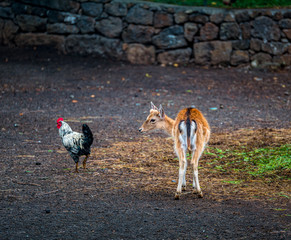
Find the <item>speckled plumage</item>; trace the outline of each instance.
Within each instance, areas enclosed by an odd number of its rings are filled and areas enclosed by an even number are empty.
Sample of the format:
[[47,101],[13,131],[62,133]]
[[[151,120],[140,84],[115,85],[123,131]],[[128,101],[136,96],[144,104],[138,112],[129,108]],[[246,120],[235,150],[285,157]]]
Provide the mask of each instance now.
[[90,148],[93,142],[93,135],[89,127],[85,124],[83,124],[82,129],[82,133],[74,132],[71,128],[66,122],[60,120],[61,126],[59,129],[59,134],[62,140],[62,142],[65,148],[66,148],[70,155],[72,157],[76,164],[76,172],[78,166],[79,158],[80,156],[85,155],[86,157],[83,163],[84,168],[85,168],[87,159],[90,154],[91,150]]

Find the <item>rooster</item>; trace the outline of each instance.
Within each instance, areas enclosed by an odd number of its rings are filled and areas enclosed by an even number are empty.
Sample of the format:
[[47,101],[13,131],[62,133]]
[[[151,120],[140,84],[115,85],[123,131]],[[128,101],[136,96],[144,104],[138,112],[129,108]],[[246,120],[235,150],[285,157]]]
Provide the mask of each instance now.
[[85,170],[86,166],[86,162],[88,158],[90,155],[90,148],[93,142],[93,135],[88,125],[84,124],[83,123],[82,130],[83,133],[74,132],[71,128],[67,123],[63,121],[63,118],[59,118],[57,121],[57,127],[59,130],[59,134],[62,140],[62,142],[64,146],[70,154],[70,155],[76,163],[76,167],[75,172],[78,172],[78,167],[79,157],[85,154],[85,158],[83,162],[83,167]]

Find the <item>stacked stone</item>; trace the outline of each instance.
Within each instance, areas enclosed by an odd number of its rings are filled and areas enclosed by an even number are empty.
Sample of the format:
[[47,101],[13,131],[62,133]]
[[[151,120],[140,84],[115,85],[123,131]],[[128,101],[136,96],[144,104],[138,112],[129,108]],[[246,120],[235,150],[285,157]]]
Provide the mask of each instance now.
[[228,66],[251,65],[255,67],[268,64],[291,65],[291,9],[261,10],[233,10],[197,7],[184,7],[138,1],[122,0],[20,0],[15,1],[5,0],[0,3],[0,45],[35,46],[47,45],[52,46],[65,53],[74,53],[84,55],[106,56],[116,59],[128,60],[132,63],[143,64],[172,64],[176,63],[185,64],[192,62],[201,65],[219,65]]

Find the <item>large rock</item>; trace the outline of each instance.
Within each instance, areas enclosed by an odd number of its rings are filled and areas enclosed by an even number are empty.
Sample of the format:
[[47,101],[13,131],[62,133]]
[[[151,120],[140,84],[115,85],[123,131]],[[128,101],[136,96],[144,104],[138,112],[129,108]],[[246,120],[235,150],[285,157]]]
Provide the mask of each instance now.
[[22,31],[27,32],[36,32],[34,31],[44,32],[46,29],[47,18],[42,18],[37,16],[27,15],[18,15],[16,18],[17,22],[20,27]]
[[184,23],[189,20],[188,14],[187,14],[184,12],[178,12],[174,14],[175,22],[176,24],[180,24]]
[[82,16],[78,19],[77,24],[78,28],[80,29],[81,33],[93,33],[95,30],[95,22],[94,18],[86,16]]
[[262,16],[255,19],[252,24],[253,25],[252,36],[256,38],[258,38],[269,41],[271,40],[278,41],[280,38],[281,34],[280,29],[276,23],[271,18],[263,16]]
[[235,17],[236,21],[240,23],[241,22],[246,22],[250,20],[250,18],[249,14],[247,10],[243,10],[239,11],[236,11],[235,13]]
[[11,9],[12,8],[6,7],[0,7],[0,17],[5,18],[12,18],[13,16]]
[[210,22],[206,23],[200,30],[200,36],[201,40],[206,41],[212,40],[216,39],[218,34],[219,28],[214,24]]
[[291,40],[291,29],[283,29],[283,31],[286,37],[290,40]]
[[170,14],[163,12],[156,12],[154,16],[154,27],[159,28],[168,27],[166,26],[171,26],[173,23],[173,16]]
[[248,50],[250,46],[250,40],[233,40],[232,43],[232,48],[236,50]]
[[214,41],[210,42],[205,42],[195,43],[193,48],[194,50],[195,63],[204,65],[209,64],[209,63],[213,65],[222,64],[229,64],[230,60],[230,56],[232,51],[232,46],[231,42],[225,41],[226,42],[220,41]]
[[183,27],[176,25],[165,29],[158,34],[158,35],[153,37],[152,40],[153,44],[162,49],[167,49],[178,48],[187,46],[187,43],[184,37],[184,34]]
[[20,33],[22,34],[18,34],[15,38],[15,41],[16,45],[21,47],[26,46],[51,46],[63,52],[64,52],[64,45],[65,39],[63,36],[55,35],[50,35],[42,33]]
[[134,64],[151,64],[155,63],[155,48],[152,46],[147,47],[141,44],[130,44],[127,48],[126,52],[128,61]]
[[190,42],[192,42],[195,35],[198,31],[198,27],[197,24],[188,22],[184,24],[184,37]]
[[123,31],[122,36],[123,41],[129,43],[150,43],[155,32],[155,28],[149,26],[137,25],[130,24],[127,28],[127,29]]
[[65,34],[78,33],[79,31],[78,27],[74,26],[75,25],[70,25],[62,23],[56,23],[52,24],[47,24],[47,32],[50,33]]
[[279,26],[282,28],[287,29],[291,29],[291,19],[283,19],[279,22]]
[[195,35],[198,31],[198,27],[197,24],[189,22],[188,22],[184,24],[184,37],[190,42],[192,42]]
[[106,19],[104,19],[96,23],[96,29],[105,36],[108,37],[112,38],[119,37],[122,31],[122,21],[120,18],[116,17],[110,17]]
[[[3,36],[3,43],[6,44],[10,44],[13,39],[15,38],[16,34],[18,31],[19,27],[16,25],[15,25],[13,21],[9,20],[5,21],[5,23],[3,27],[2,38]],[[1,27],[0,29],[1,31]]]
[[49,23],[55,23],[64,22],[70,24],[76,24],[77,22],[81,17],[81,15],[74,14],[66,12],[61,12],[52,10],[48,10],[47,12],[48,20]]
[[214,13],[216,14],[212,14],[210,17],[210,21],[216,24],[220,24],[224,19],[224,14],[222,13]]
[[103,4],[99,3],[89,2],[84,2],[86,3],[82,3],[81,6],[83,13],[84,14],[92,17],[99,18],[101,15],[103,11]]
[[97,35],[71,35],[66,38],[66,40],[65,44],[67,52],[71,53],[75,53],[83,55],[94,55],[92,56],[98,55],[117,58],[117,59],[121,59],[123,54],[121,41],[117,39],[111,39],[107,38]]
[[239,39],[240,35],[240,29],[238,24],[234,22],[230,22],[226,23],[222,23],[220,29],[220,39],[223,40]]
[[46,9],[42,7],[36,7],[28,5],[27,5],[20,3],[13,3],[12,6],[12,11],[15,15],[28,14],[34,15],[42,17],[46,17],[47,15],[47,9]]
[[129,23],[139,24],[146,25],[153,25],[153,12],[149,10],[142,8],[137,5],[130,9],[126,17],[126,21]]
[[249,55],[248,51],[234,50],[231,56],[231,57],[230,61],[231,65],[237,66],[237,65],[249,63]]
[[46,7],[50,9],[62,10],[63,11],[72,11],[76,12],[79,8],[79,3],[75,2],[77,1],[67,0],[19,0],[17,1],[21,2],[36,6]]
[[193,13],[195,14],[191,14],[189,17],[189,20],[192,22],[205,24],[205,23],[209,21],[209,20],[208,16],[197,13]]
[[192,49],[191,48],[188,48],[184,49],[180,49],[167,51],[162,53],[158,54],[158,61],[159,63],[171,65],[175,63],[181,63],[179,64],[189,63],[190,57],[192,53]]
[[256,54],[251,57],[251,62],[252,60],[251,65],[253,67],[258,67],[267,65],[271,63],[272,62],[272,58],[271,55],[264,53],[258,53]]
[[262,43],[261,47],[262,49],[262,51],[269,53],[273,55],[281,55],[287,51],[290,44],[283,43],[279,42],[269,42],[265,43]]
[[261,50],[261,47],[263,43],[263,41],[258,39],[251,39],[250,44],[250,49],[258,52]]
[[240,26],[241,31],[242,39],[250,39],[251,37],[251,26],[249,22],[244,22],[246,23],[241,23]]
[[128,11],[127,9],[127,5],[126,3],[116,2],[111,2],[113,3],[106,4],[105,7],[105,11],[109,14],[113,16],[116,16],[121,17],[126,16]]

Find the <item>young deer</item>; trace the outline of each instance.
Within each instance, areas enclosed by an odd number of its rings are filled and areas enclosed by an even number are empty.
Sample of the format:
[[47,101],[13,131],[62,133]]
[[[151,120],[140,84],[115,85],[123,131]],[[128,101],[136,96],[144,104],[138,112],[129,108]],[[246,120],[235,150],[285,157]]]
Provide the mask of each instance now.
[[208,122],[199,110],[194,108],[187,108],[180,111],[175,120],[172,119],[165,114],[161,104],[159,110],[151,101],[151,108],[150,113],[145,121],[139,130],[140,132],[144,132],[156,129],[162,129],[172,136],[174,139],[176,153],[179,159],[179,177],[177,191],[175,195],[175,200],[180,198],[181,191],[186,189],[186,181],[185,177],[187,165],[186,153],[188,149],[192,155],[191,158],[191,163],[193,166],[194,173],[193,182],[193,188],[196,188],[199,197],[203,197],[202,191],[201,191],[198,178],[198,161],[210,137],[210,128]]

